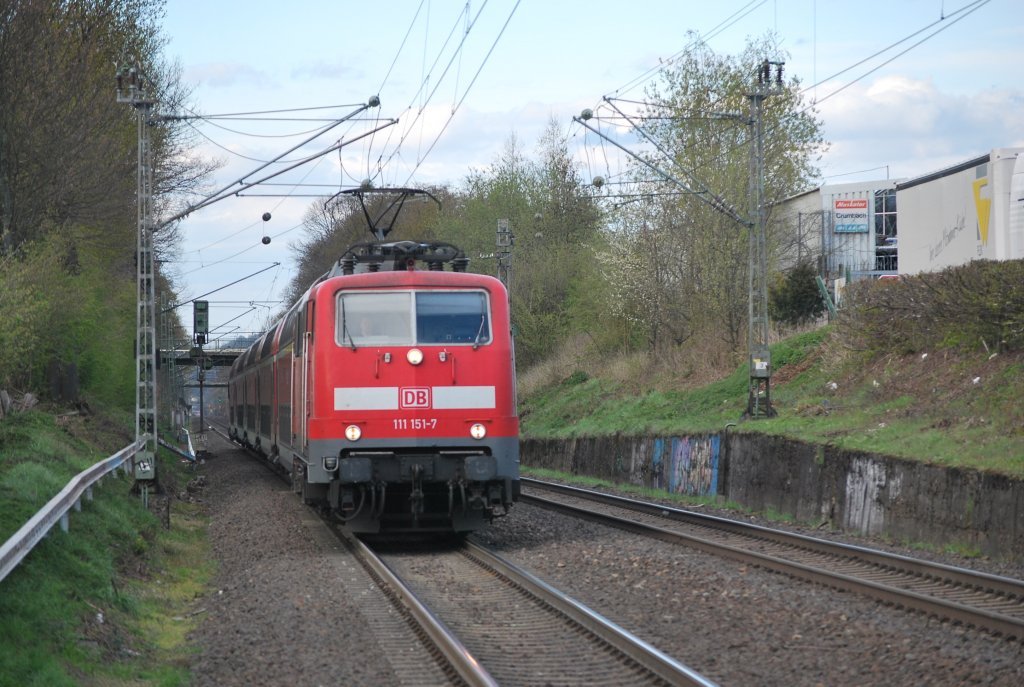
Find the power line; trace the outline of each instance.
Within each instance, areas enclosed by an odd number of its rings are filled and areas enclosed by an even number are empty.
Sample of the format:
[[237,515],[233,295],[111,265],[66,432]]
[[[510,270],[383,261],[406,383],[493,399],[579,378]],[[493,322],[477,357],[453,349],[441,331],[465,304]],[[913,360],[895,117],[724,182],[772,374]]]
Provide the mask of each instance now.
[[[399,155],[401,146],[411,135],[417,123],[421,121],[424,113],[455,59],[461,52],[472,30],[488,4],[485,0],[480,7],[459,42],[435,86],[421,101],[412,119],[404,128],[404,132],[400,137],[391,154],[385,160],[383,151],[379,157],[376,164],[378,171],[392,161]],[[420,86],[413,95],[410,104],[405,108],[405,112],[412,111],[414,103],[423,96],[429,82],[433,67],[437,65],[441,58],[444,48],[447,46],[459,25],[459,20],[468,15],[469,3],[458,16],[443,45],[436,55],[430,69],[421,81]],[[390,142],[390,135],[384,146]]]
[[696,40],[691,41],[688,45],[656,66],[650,68],[630,81],[606,95],[610,96],[624,91],[628,92],[640,83],[647,80],[649,76],[662,70],[690,51],[696,45],[707,42],[750,14],[764,4],[768,0],[752,0],[714,27],[704,36],[697,35]]
[[[326,154],[367,136],[381,129],[394,124],[397,120],[388,120],[386,124],[347,141],[340,140],[320,152],[304,158],[289,166],[255,181],[244,181],[291,152],[311,141],[314,137],[294,146],[274,160],[264,164],[218,191],[208,196],[204,201],[195,204],[161,223],[161,227],[183,218],[197,210],[235,195],[242,190],[258,185],[308,162],[321,157]],[[374,96],[362,109],[379,106],[379,100]],[[326,130],[343,123],[346,119],[341,119]],[[243,188],[236,189],[236,185]]]
[[274,262],[272,265],[222,286],[195,297],[178,303],[161,310],[160,314],[172,311],[182,306],[193,302],[206,296],[232,286],[275,267],[280,266],[281,262]]
[[363,103],[346,103],[348,104],[314,106],[306,107],[244,112],[239,112],[223,114],[212,114],[202,115],[185,108],[188,111],[192,113],[190,118],[207,119],[218,119],[242,117],[260,115],[275,114],[334,109],[360,107]]
[[[990,2],[990,0],[977,0],[929,25],[926,29],[950,18],[961,12],[967,12],[959,17],[918,41],[849,82],[812,104],[816,105],[836,95],[915,48],[963,20],[968,16]],[[925,29],[923,29],[887,47],[872,57],[882,53],[918,34]],[[864,63],[863,59],[858,65]]]
[[456,112],[465,100],[494,50],[498,42],[503,35],[520,4],[521,0],[518,0],[506,20],[488,52],[481,63],[458,103],[453,109],[449,117],[427,150],[419,160],[407,179],[406,184],[409,181],[422,164],[426,157],[433,149],[440,138],[447,129],[453,118]]
[[[821,99],[811,103],[805,107],[782,118],[777,122],[776,127],[781,125],[811,110],[817,105],[845,90],[915,48],[946,30],[987,4],[991,0],[975,0],[958,9],[896,41],[866,58],[809,87],[798,92],[801,95],[814,88],[888,51],[938,24],[952,20],[900,52],[852,80]],[[737,143],[721,152],[714,160],[723,161],[745,143]],[[651,104],[641,101],[626,101],[638,104]],[[733,127],[729,127],[723,133],[727,134]],[[661,104],[666,107],[672,107],[668,104]],[[605,101],[610,100],[606,96]]]

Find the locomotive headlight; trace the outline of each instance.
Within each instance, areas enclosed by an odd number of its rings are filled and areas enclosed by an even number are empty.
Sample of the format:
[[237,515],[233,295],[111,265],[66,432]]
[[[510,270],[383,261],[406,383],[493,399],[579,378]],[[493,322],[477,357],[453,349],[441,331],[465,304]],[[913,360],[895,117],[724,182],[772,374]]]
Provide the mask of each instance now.
[[361,428],[357,425],[352,425],[346,426],[345,433],[346,438],[350,441],[358,441],[361,437]]
[[478,440],[483,439],[486,435],[487,431],[485,426],[480,423],[474,423],[470,428],[470,434],[473,438]]
[[419,365],[423,361],[424,355],[421,350],[416,348],[411,348],[407,353],[407,360],[410,364],[415,365]]

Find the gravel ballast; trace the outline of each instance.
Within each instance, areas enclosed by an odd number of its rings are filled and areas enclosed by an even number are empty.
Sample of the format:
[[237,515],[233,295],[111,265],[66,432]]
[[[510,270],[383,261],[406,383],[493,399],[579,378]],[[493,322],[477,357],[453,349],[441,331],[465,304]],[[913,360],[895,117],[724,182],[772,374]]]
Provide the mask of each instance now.
[[314,533],[322,526],[289,488],[260,464],[221,441],[211,438],[211,449],[216,452],[201,468],[208,484],[202,497],[209,510],[211,550],[218,567],[204,620],[191,638],[199,652],[192,666],[193,686],[274,685],[391,685],[399,682],[375,637],[366,630],[370,623],[359,610],[358,596],[372,587],[347,552],[329,549]]
[[[763,685],[1024,684],[1024,643],[1009,641],[755,568],[518,503],[509,515],[473,537],[721,685]],[[332,544],[310,510],[263,466],[220,440],[210,439],[214,455],[200,469],[208,484],[202,496],[211,517],[210,540],[218,571],[202,623],[192,637],[199,651],[193,664],[193,685],[407,685],[408,665],[422,665],[420,684],[445,684],[445,677],[426,665],[413,638],[401,642],[406,668],[396,657],[395,640],[375,637],[387,621],[383,598],[346,549]]]
[[1021,644],[881,604],[855,594],[843,593],[696,551],[520,504],[512,515],[474,537],[721,685],[1024,685],[1024,651]]

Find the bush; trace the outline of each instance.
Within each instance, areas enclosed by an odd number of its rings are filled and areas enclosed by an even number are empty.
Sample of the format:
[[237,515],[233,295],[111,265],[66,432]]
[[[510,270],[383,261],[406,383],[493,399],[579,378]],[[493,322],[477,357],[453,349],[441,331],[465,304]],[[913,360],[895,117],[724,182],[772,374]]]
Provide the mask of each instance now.
[[774,319],[792,325],[798,325],[815,320],[825,311],[825,305],[816,282],[817,273],[812,263],[801,263],[792,269],[781,282],[771,287],[769,295],[770,316]]
[[45,394],[48,367],[76,368],[81,389],[100,400],[126,408],[133,403],[134,357],[132,346],[135,326],[135,283],[131,278],[112,279],[112,263],[118,256],[85,246],[75,252],[75,264],[70,266],[67,258],[76,241],[70,234],[54,235],[24,246],[17,254],[0,257],[0,373],[0,389],[30,391],[39,395]]
[[0,262],[0,321],[3,325],[0,329],[0,388],[37,389],[41,387],[48,328],[54,316],[54,287],[53,273],[59,270],[58,251],[53,243],[40,242],[25,247],[20,256],[5,256]]
[[843,341],[855,349],[877,352],[911,353],[935,348],[981,347],[998,350],[1024,350],[1024,260],[994,262],[979,260],[942,271],[894,280],[857,282],[848,289],[838,328]]

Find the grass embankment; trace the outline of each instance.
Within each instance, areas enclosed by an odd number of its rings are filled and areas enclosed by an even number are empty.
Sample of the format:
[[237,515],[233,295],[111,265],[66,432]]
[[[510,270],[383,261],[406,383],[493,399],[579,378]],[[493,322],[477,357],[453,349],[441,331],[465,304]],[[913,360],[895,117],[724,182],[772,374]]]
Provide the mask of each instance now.
[[[197,620],[192,606],[212,574],[205,539],[205,522],[198,506],[171,498],[170,529],[165,529],[156,516],[142,508],[140,498],[130,494],[131,480],[119,472],[94,489],[93,502],[83,501],[81,512],[71,511],[69,534],[56,527],[0,585],[0,685],[180,685],[188,683],[186,634]],[[59,417],[34,411],[6,418],[0,425],[0,540],[5,541],[74,475],[131,442],[124,424],[109,422],[96,415]],[[164,485],[183,484],[191,477],[173,457],[161,455]]]
[[[748,388],[748,368],[745,363],[711,384],[691,384],[650,355],[644,368],[633,363],[633,370],[643,381],[612,376],[615,361],[573,363],[519,400],[523,435],[530,437],[566,437],[616,434],[679,434],[722,431],[728,423],[738,423],[736,431],[762,432],[953,467],[972,468],[1024,478],[1024,405],[1019,398],[1024,378],[1024,358],[1020,338],[1024,300],[1007,291],[1022,266],[1004,263],[963,267],[949,278],[959,291],[947,290],[939,275],[932,275],[925,291],[919,283],[865,287],[837,325],[791,337],[772,346],[772,401],[777,418],[742,422]],[[1012,270],[1003,281],[994,280],[991,290],[1005,295],[999,300],[972,281],[976,271],[987,277],[989,272]],[[973,287],[970,294],[986,301],[975,308],[963,293],[965,281]],[[938,293],[944,302],[927,301],[922,292]],[[983,310],[994,303],[1000,309],[995,315]],[[913,311],[909,305],[920,304],[922,312]]]

